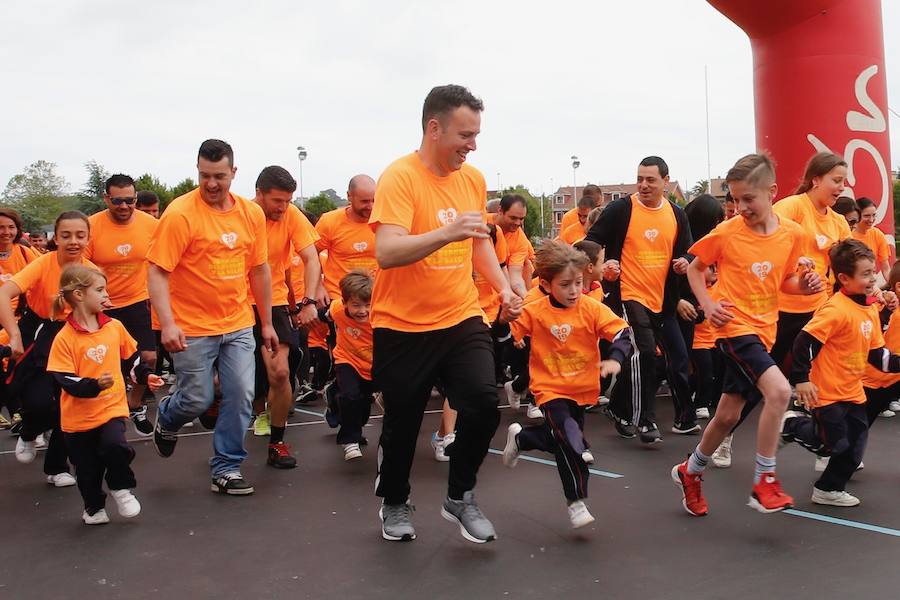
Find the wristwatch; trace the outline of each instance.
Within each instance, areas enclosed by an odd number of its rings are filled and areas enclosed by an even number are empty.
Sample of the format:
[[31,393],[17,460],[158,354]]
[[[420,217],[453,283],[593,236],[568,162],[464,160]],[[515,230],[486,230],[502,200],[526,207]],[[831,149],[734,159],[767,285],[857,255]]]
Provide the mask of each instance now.
[[311,304],[315,305],[318,303],[315,299],[307,297],[303,297],[299,302],[299,306],[305,306]]

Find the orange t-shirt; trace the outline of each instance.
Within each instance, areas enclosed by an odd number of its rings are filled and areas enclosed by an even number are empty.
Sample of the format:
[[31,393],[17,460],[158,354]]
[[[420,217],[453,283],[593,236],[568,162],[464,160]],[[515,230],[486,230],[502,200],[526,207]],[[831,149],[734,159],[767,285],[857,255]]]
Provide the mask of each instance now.
[[[874,367],[867,362],[864,375],[862,379],[864,387],[871,388],[882,388],[891,386],[900,381],[900,374],[894,373],[886,373]],[[887,329],[883,334],[885,345],[893,354],[900,354],[900,309],[893,312],[890,318]]]
[[866,369],[869,351],[885,346],[881,330],[877,305],[862,306],[843,293],[836,293],[822,305],[803,329],[823,344],[821,350],[813,361],[809,379],[819,389],[814,407],[820,407],[839,402],[862,403],[866,402],[862,379]]
[[[506,232],[497,224],[498,235],[502,234],[506,242],[508,255],[506,263],[510,266],[523,266],[525,262],[533,251],[522,227],[511,233]],[[493,215],[493,221],[496,226],[496,219],[497,215]]]
[[[35,260],[42,255],[35,249],[19,244],[14,243],[8,256],[4,258],[0,256],[0,283],[4,283],[12,279],[14,275],[23,269],[26,265]],[[18,306],[19,299],[17,297],[12,299],[11,304],[14,312]]]
[[622,300],[638,301],[652,312],[659,313],[662,309],[665,284],[671,264],[673,250],[677,235],[677,224],[674,211],[669,202],[663,199],[660,207],[653,209],[647,207],[640,202],[636,194],[631,197],[632,212],[620,259],[621,271],[620,275]]
[[367,322],[363,323],[356,320],[347,315],[342,299],[338,298],[333,301],[329,308],[329,314],[334,322],[336,334],[336,344],[333,353],[335,364],[348,364],[354,368],[360,376],[367,380],[373,379],[371,374],[373,345],[373,336],[371,324]]
[[317,248],[328,252],[331,259],[327,266],[323,265],[323,273],[326,290],[332,299],[341,297],[339,281],[352,270],[362,270],[374,276],[377,269],[375,253],[375,234],[368,224],[352,221],[347,214],[349,207],[334,209],[322,215],[315,226],[320,238],[316,244]]
[[[424,258],[409,265],[377,271],[373,292],[371,320],[373,328],[385,328],[407,332],[422,332],[450,328],[469,318],[484,316],[478,302],[478,294],[471,276],[473,245],[471,238],[445,245]],[[370,223],[374,230],[381,224],[400,226],[413,235],[428,233],[454,220],[458,214],[465,212],[480,212],[485,218],[486,185],[481,173],[469,164],[443,178],[430,172],[422,163],[416,152],[395,160],[379,178]]]
[[770,235],[758,234],[746,226],[744,218],[734,218],[721,223],[711,232],[693,245],[689,252],[707,265],[716,264],[718,277],[716,285],[709,289],[710,297],[716,300],[727,300],[734,304],[732,310],[735,318],[715,330],[715,339],[756,334],[768,350],[773,345],[777,326],[780,288],[785,279],[795,273],[803,244],[803,232],[799,225],[784,218],[779,218],[779,227]]
[[[285,276],[286,271],[294,267],[293,258],[299,260],[301,266],[300,270],[303,274],[304,264],[298,253],[304,249],[316,243],[319,237],[315,229],[303,213],[292,203],[279,221],[266,220],[267,257],[270,268],[272,284],[272,306],[286,306],[288,302],[288,288]],[[305,296],[305,292],[298,296],[297,300]]]
[[[305,286],[305,264],[302,259],[298,254],[294,254],[291,259],[291,280],[295,298],[297,302],[306,295]],[[327,339],[329,331],[328,326],[320,321],[315,321],[308,326],[308,346],[326,349],[328,348]],[[328,263],[329,255],[327,251],[320,251],[319,256],[320,263],[324,271]],[[340,299],[340,294],[336,297]]]
[[572,245],[579,241],[583,240],[586,236],[584,229],[580,222],[576,222],[575,224],[571,225],[561,232],[559,239],[568,244]]
[[884,233],[876,227],[871,227],[864,235],[855,230],[851,232],[852,238],[864,243],[872,250],[875,255],[876,261],[876,270],[880,272],[880,265],[884,262],[889,260],[890,256],[890,249]]
[[[62,270],[58,262],[56,251],[51,251],[38,257],[15,275],[11,279],[26,296],[29,308],[42,319],[50,319],[52,306],[59,293],[60,278]],[[57,320],[64,320],[71,312],[68,304],[64,304],[63,314],[57,316]],[[82,257],[81,264],[88,267],[97,268],[94,264]]]
[[561,221],[560,226],[560,231],[563,232],[570,226],[574,224],[580,224],[577,207],[571,209],[564,214]]
[[94,398],[80,398],[72,396],[63,389],[60,402],[61,429],[66,432],[78,432],[91,430],[115,418],[129,416],[125,384],[121,369],[121,361],[132,356],[137,350],[136,342],[128,333],[120,321],[109,318],[96,332],[77,331],[71,323],[67,323],[54,338],[46,367],[48,372],[69,373],[86,378],[98,378],[106,372],[113,376],[114,384]]
[[524,299],[523,300],[523,304],[528,304],[537,300],[547,297],[547,293],[541,287],[538,281],[536,280],[531,288],[527,291]]
[[146,258],[150,241],[159,223],[154,217],[135,209],[132,221],[126,225],[120,225],[114,222],[106,210],[90,216],[91,234],[84,256],[99,266],[107,276],[110,301],[114,308],[121,308],[149,298],[147,283],[148,264]]
[[591,405],[595,403],[600,390],[600,373],[599,364],[601,360],[598,344],[600,337],[611,341],[621,330],[628,327],[627,323],[616,315],[605,305],[586,295],[582,295],[574,307],[566,308],[556,308],[548,296],[524,306],[520,318],[510,324],[515,340],[531,337],[531,347],[529,360],[530,386],[535,396],[537,405],[559,398],[571,399],[582,405]]
[[804,234],[802,239],[801,256],[812,259],[815,264],[815,270],[826,283],[826,290],[817,294],[806,296],[779,293],[779,310],[790,313],[800,313],[813,312],[826,301],[830,295],[835,280],[830,271],[829,249],[834,243],[850,237],[851,233],[845,218],[828,207],[825,215],[821,215],[814,207],[812,200],[805,193],[784,198],[774,204],[774,211],[778,216],[796,222],[802,227]]
[[[478,292],[479,304],[486,315],[488,320],[492,322],[497,316],[501,303],[499,295],[493,288],[489,282],[477,271],[473,269],[473,278]],[[508,259],[508,249],[505,237],[498,227],[496,234],[496,241],[494,245],[495,254],[499,265],[505,265]]]
[[169,273],[170,301],[175,321],[187,336],[207,336],[231,333],[254,325],[255,319],[250,305],[249,269],[267,263],[266,222],[264,211],[256,204],[232,193],[233,206],[226,211],[213,210],[202,199],[198,188],[174,200],[163,214],[149,247],[147,259]]

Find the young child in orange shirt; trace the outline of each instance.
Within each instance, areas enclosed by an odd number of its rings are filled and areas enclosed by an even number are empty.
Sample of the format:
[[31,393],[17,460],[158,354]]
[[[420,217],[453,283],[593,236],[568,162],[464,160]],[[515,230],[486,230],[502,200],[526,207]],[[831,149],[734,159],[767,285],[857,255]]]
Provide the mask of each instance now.
[[73,311],[53,342],[48,359],[47,371],[61,387],[60,420],[70,458],[76,469],[77,485],[84,501],[83,522],[90,525],[109,523],[102,484],[104,477],[121,516],[131,518],[139,514],[141,506],[130,490],[137,485],[130,465],[136,453],[124,438],[129,411],[122,369],[122,364],[134,364],[131,373],[135,382],[148,385],[152,391],[163,386],[163,379],[151,373],[150,366],[139,363],[136,343],[120,322],[105,315],[102,311],[110,306],[105,277],[99,270],[77,264],[67,268],[61,273],[59,294],[53,306],[53,315],[62,314],[66,302]]
[[[518,342],[530,337],[529,371],[531,388],[544,418],[543,424],[523,428],[518,422],[510,425],[502,462],[511,469],[516,465],[521,451],[540,450],[554,454],[568,505],[568,514],[573,528],[585,526],[594,520],[584,503],[587,493],[589,470],[582,454],[586,449],[583,431],[585,407],[597,403],[600,377],[617,373],[633,351],[630,329],[626,322],[601,303],[583,293],[583,272],[588,262],[587,255],[561,242],[545,241],[536,252],[536,267],[542,288],[550,291],[550,295],[525,306],[519,319],[511,323],[512,334]],[[612,342],[607,357],[601,360],[598,342],[602,338]]]
[[820,456],[831,456],[828,465],[812,489],[812,503],[845,507],[859,505],[859,499],[845,491],[846,484],[862,460],[866,445],[869,425],[865,406],[866,398],[862,380],[868,364],[883,372],[900,373],[900,356],[886,348],[880,324],[879,309],[871,295],[875,292],[876,271],[875,257],[871,249],[859,240],[847,239],[833,245],[829,252],[830,264],[840,289],[819,308],[800,333],[794,343],[791,382],[795,384],[799,402],[811,410],[811,415],[795,411],[785,412],[781,438],[785,442],[795,441]]
[[336,443],[343,446],[345,460],[349,461],[363,457],[360,446],[367,444],[361,430],[368,421],[374,392],[371,371],[372,366],[373,334],[369,320],[373,282],[371,276],[363,271],[352,271],[340,280],[341,298],[333,301],[328,307],[320,309],[320,320],[333,324],[336,335],[334,354],[336,380],[326,386],[324,394],[327,405],[325,419],[332,428],[340,426]]

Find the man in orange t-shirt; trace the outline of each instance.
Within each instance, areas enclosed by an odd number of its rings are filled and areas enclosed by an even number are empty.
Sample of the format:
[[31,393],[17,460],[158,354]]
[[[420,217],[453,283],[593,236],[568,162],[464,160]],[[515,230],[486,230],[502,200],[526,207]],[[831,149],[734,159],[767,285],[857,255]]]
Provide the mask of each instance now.
[[169,352],[175,354],[176,390],[159,404],[153,441],[160,456],[168,457],[174,452],[179,428],[206,412],[214,400],[213,372],[216,359],[222,396],[213,439],[215,453],[211,461],[212,491],[232,495],[251,495],[255,489],[241,477],[240,466],[247,454],[242,442],[251,418],[255,372],[254,316],[249,297],[252,290],[261,323],[261,339],[267,351],[276,352],[279,341],[272,325],[272,282],[267,257],[265,213],[257,204],[229,192],[235,173],[232,148],[225,141],[205,140],[198,153],[199,188],[175,199],[165,210],[148,251],[149,270],[148,288],[160,322],[162,343]]
[[320,238],[316,245],[319,250],[328,252],[329,260],[323,267],[323,277],[326,290],[330,299],[341,298],[340,282],[343,277],[353,270],[360,270],[373,275],[376,268],[375,249],[375,235],[368,223],[374,203],[376,184],[374,180],[367,175],[360,174],[353,177],[349,182],[347,194],[349,205],[323,214],[315,225]]
[[[107,287],[113,308],[105,311],[107,315],[121,322],[132,337],[136,340],[142,363],[154,368],[157,361],[155,336],[152,327],[147,286],[147,249],[158,224],[156,219],[136,209],[136,193],[133,179],[129,175],[117,174],[106,180],[104,198],[107,209],[89,217],[92,234],[83,255],[102,270],[107,278]],[[146,385],[134,384],[129,397],[130,417],[138,433],[144,436],[152,435],[153,426],[146,416],[147,409],[143,402]]]
[[449,85],[433,88],[425,100],[422,119],[423,135],[419,150],[393,162],[380,177],[370,223],[376,234],[376,251],[379,267],[373,291],[371,321],[373,328],[373,380],[382,391],[385,411],[380,442],[380,460],[375,493],[384,499],[381,509],[382,535],[386,540],[405,541],[416,539],[409,504],[409,476],[425,406],[439,375],[452,408],[459,412],[455,442],[445,449],[450,459],[448,495],[442,506],[442,516],[459,525],[463,537],[478,544],[496,539],[496,532],[477,506],[473,491],[478,470],[499,422],[498,399],[494,378],[491,339],[472,276],[474,268],[499,292],[502,308],[512,320],[522,308],[499,266],[485,222],[486,185],[481,172],[465,163],[467,154],[475,149],[483,103],[462,86]]
[[[296,318],[298,326],[306,326],[317,320],[317,298],[321,271],[315,244],[319,236],[309,221],[291,201],[298,184],[287,170],[279,166],[270,166],[263,169],[257,179],[255,201],[262,209],[266,217],[267,256],[272,279],[272,323],[279,341],[277,352],[269,352],[265,349],[261,335],[262,320],[258,308],[254,305],[256,349],[256,396],[258,403],[267,405],[267,410],[260,410],[255,424],[270,423],[267,464],[276,468],[288,469],[296,466],[296,459],[291,455],[289,445],[284,442],[285,429],[292,399],[288,360],[291,344],[294,338],[292,316]],[[294,294],[288,288],[286,273],[291,268],[292,256],[299,256],[304,266],[304,284],[302,299],[291,303],[288,298]]]
[[587,216],[593,208],[604,206],[602,191],[600,187],[592,184],[589,184],[582,189],[582,196],[578,201],[575,208],[572,208],[563,215],[560,225],[560,232],[563,232],[571,226],[577,223],[583,226],[586,220]]
[[619,260],[621,272],[619,280],[613,283],[606,303],[632,326],[637,350],[618,378],[607,407],[620,437],[635,438],[635,424],[643,444],[659,443],[662,439],[656,424],[655,397],[659,382],[656,376],[656,348],[661,347],[665,359],[666,373],[675,406],[673,433],[694,434],[700,430],[692,404],[688,378],[688,353],[677,319],[676,309],[679,298],[679,288],[688,265],[686,255],[692,240],[686,215],[681,208],[666,199],[665,193],[669,178],[669,168],[661,157],[651,156],[643,159],[638,166],[637,182],[638,192],[632,196],[616,200],[607,205],[585,238],[604,246],[606,260]]
[[499,211],[494,217],[494,223],[500,228],[507,242],[508,256],[507,268],[510,284],[514,292],[522,298],[526,295],[529,287],[532,268],[530,261],[533,257],[534,251],[523,229],[524,223],[527,213],[527,205],[523,196],[516,194],[508,194],[501,197]]

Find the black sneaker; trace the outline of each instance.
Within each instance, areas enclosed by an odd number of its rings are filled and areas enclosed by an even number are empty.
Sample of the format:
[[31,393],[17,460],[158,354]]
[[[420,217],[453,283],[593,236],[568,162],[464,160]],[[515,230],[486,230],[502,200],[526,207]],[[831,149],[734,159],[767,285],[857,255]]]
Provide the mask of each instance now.
[[143,406],[136,410],[130,411],[129,416],[133,423],[138,434],[145,437],[152,435],[154,431],[154,427],[147,417],[147,406]]
[[254,493],[254,488],[244,480],[240,473],[229,473],[221,476],[212,478],[211,491],[228,495],[249,495]]
[[297,467],[297,461],[291,454],[289,445],[282,441],[278,443],[270,443],[268,446],[268,455],[267,464],[276,468],[283,469],[289,469]]
[[153,431],[153,440],[157,453],[162,457],[166,458],[171,456],[174,452],[177,441],[177,437],[176,433],[165,430],[161,427],[159,416],[159,408],[157,408],[157,413],[156,424]]
[[662,438],[656,423],[651,423],[647,425],[640,426],[639,433],[640,441],[645,444],[650,445],[662,442]]
[[320,393],[308,384],[303,384],[299,390],[296,399],[296,404],[309,404],[317,400]]
[[695,422],[689,423],[681,423],[675,422],[671,429],[672,433],[680,434],[685,435],[691,435],[699,433],[701,431],[701,427]]
[[617,433],[621,437],[627,439],[633,439],[637,434],[636,428],[633,423],[625,419],[620,418],[613,413],[608,406],[601,407],[600,411],[613,423]]

